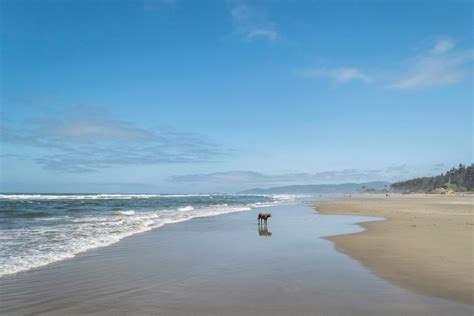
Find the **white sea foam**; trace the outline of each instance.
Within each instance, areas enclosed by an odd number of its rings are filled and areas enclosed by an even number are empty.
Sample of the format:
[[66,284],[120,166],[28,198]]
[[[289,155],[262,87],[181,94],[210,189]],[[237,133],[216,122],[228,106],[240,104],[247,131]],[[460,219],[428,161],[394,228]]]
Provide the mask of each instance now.
[[131,216],[136,214],[134,210],[131,210],[127,211],[116,211],[112,212],[113,215],[122,216]]
[[[36,226],[4,229],[0,231],[0,276],[11,274],[43,266],[58,261],[74,257],[77,254],[92,249],[107,246],[117,242],[126,237],[169,224],[185,221],[193,218],[213,216],[232,212],[247,211],[253,208],[271,207],[280,204],[291,203],[298,197],[294,195],[272,196],[273,202],[258,202],[236,205],[222,204],[204,207],[200,207],[189,205],[165,210],[147,211],[129,210],[111,211],[107,213],[80,213],[82,217],[66,216],[38,219],[39,224],[43,220],[55,220],[51,226],[48,221]],[[161,197],[168,198],[206,196],[212,200],[214,196],[201,194],[187,195],[161,195],[141,194],[137,195],[113,194],[79,195],[38,195],[16,194],[2,194],[0,199],[13,200],[52,200],[115,199],[127,199]]]
[[178,208],[178,211],[192,211],[195,209],[191,206],[189,205],[184,207]]
[[[98,200],[121,199],[137,199],[160,198],[169,198],[192,197],[212,197],[214,194],[73,194],[63,194],[59,195],[47,194],[0,194],[0,200],[25,200],[29,201],[48,200]],[[275,195],[271,194],[227,194],[230,196],[255,196],[270,197],[279,200],[295,200],[302,197],[308,197],[311,195],[282,194]]]
[[39,221],[51,221],[64,220],[65,217],[49,217],[47,218],[37,218],[34,220]]
[[143,212],[127,211],[119,211],[123,216],[114,216],[109,215],[71,219],[53,227],[43,226],[4,230],[0,236],[0,276],[16,273],[39,267],[58,261],[74,257],[77,254],[92,249],[107,246],[115,243],[126,237],[168,224],[189,220],[193,218],[213,216],[227,213],[251,210],[246,206],[227,206],[219,205],[215,206],[194,209],[188,208],[183,212],[184,207],[180,209]]
[[[175,198],[184,197],[209,197],[214,195],[212,194],[160,194],[159,197],[171,197]],[[215,195],[217,195],[216,193]]]
[[257,208],[268,207],[274,206],[279,203],[275,201],[276,202],[259,202],[249,205],[253,208]]

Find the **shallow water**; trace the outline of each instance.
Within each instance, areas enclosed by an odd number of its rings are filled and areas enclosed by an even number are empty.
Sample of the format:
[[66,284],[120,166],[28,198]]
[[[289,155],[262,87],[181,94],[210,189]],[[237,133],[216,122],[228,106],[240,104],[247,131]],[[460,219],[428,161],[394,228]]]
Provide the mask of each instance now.
[[111,246],[85,252],[72,259],[58,262],[33,270],[0,278],[1,313],[26,314],[31,313],[64,315],[89,313],[113,315],[121,314],[206,315],[472,315],[472,306],[437,298],[420,295],[394,286],[373,275],[356,261],[336,251],[331,242],[320,237],[329,235],[354,232],[362,229],[352,223],[371,218],[319,215],[311,208],[303,204],[265,208],[273,214],[267,227],[257,226],[257,210],[196,219],[163,227],[127,238]]
[[0,276],[27,270],[72,257],[84,251],[113,244],[126,237],[171,223],[181,222],[193,218],[248,210],[278,203],[292,197],[278,197],[247,195],[200,194],[188,195],[132,194],[84,194],[80,195],[70,194],[57,195],[49,194],[0,194]]

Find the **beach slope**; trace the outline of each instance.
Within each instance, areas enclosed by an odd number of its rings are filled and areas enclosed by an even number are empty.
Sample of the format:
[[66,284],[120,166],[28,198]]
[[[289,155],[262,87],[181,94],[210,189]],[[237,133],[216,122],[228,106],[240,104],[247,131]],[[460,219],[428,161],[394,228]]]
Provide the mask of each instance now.
[[319,202],[315,206],[319,213],[335,215],[359,215],[383,217],[387,220],[360,224],[367,230],[360,233],[327,237],[334,242],[337,249],[356,259],[377,275],[397,285],[422,293],[455,300],[473,305],[474,301],[473,239],[474,235],[473,196],[397,195],[388,197],[381,195],[341,199],[336,201]]

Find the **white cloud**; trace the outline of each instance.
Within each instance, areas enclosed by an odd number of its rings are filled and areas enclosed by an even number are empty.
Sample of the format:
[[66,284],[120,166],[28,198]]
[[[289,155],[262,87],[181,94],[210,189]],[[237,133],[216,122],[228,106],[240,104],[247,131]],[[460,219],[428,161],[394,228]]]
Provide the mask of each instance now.
[[405,74],[401,75],[389,85],[390,88],[399,89],[413,89],[439,86],[450,85],[456,83],[468,76],[470,70],[468,65],[474,57],[473,50],[460,50],[456,51],[454,42],[449,39],[442,39],[437,41],[434,45],[428,52],[415,57],[409,63]]
[[445,38],[437,41],[437,42],[431,50],[432,53],[437,54],[442,54],[447,52],[453,48],[454,48],[454,43],[451,39],[447,38]]
[[223,148],[200,135],[179,131],[171,127],[149,128],[135,126],[130,123],[115,120],[102,116],[90,115],[86,120],[83,113],[72,112],[34,119],[29,125],[20,127],[0,126],[0,144],[8,144],[32,148],[31,159],[46,169],[52,169],[57,171],[78,173],[98,171],[102,169],[116,166],[154,164],[215,162],[217,158],[224,156]]
[[377,73],[370,73],[363,71],[356,67],[326,68],[309,68],[295,72],[300,76],[308,78],[323,78],[331,80],[338,84],[342,84],[354,81],[377,83],[392,89],[406,90],[449,85],[457,83],[470,75],[472,71],[471,64],[474,57],[474,49],[457,49],[453,40],[449,38],[441,38],[434,43],[429,49],[405,62],[397,69],[382,69]]
[[[433,174],[433,165],[410,165],[404,163],[391,165],[384,168],[372,169],[348,169],[332,170],[316,172],[303,172],[272,174],[268,174],[255,171],[243,170],[227,171],[208,173],[180,175],[167,178],[168,182],[178,183],[201,184],[230,185],[242,185],[269,186],[303,184],[328,184],[354,182],[356,183],[374,181],[388,181],[390,182],[403,180],[420,176]],[[435,164],[445,170],[446,166],[443,164]]]
[[234,171],[220,172],[201,174],[193,174],[170,177],[167,181],[179,183],[200,183],[225,184],[270,185],[295,184],[324,183],[358,182],[384,180],[390,180],[397,179],[404,170],[392,169],[386,169],[370,170],[352,169],[336,170],[311,173],[304,172],[300,173],[272,174],[265,174],[254,171]]
[[363,72],[356,68],[348,67],[344,67],[342,68],[318,68],[308,69],[298,72],[301,76],[311,78],[328,78],[339,84],[346,83],[350,81],[358,81],[369,82],[371,81],[371,77]]
[[120,142],[141,141],[149,141],[154,139],[155,135],[149,130],[131,126],[126,123],[107,120],[89,120],[87,121],[80,119],[79,120],[67,121],[58,121],[50,122],[54,124],[43,125],[35,131],[40,135],[42,135],[66,141],[77,142],[88,142],[90,143],[104,141],[116,141]]
[[245,40],[252,41],[261,39],[271,41],[276,41],[279,37],[279,35],[275,28],[274,23],[261,11],[241,1],[236,1],[231,3],[229,10],[236,33],[243,37]]
[[247,39],[251,40],[261,38],[265,38],[271,41],[273,41],[277,39],[278,37],[278,33],[272,30],[267,30],[261,29],[263,30],[254,30],[248,33],[247,35]]

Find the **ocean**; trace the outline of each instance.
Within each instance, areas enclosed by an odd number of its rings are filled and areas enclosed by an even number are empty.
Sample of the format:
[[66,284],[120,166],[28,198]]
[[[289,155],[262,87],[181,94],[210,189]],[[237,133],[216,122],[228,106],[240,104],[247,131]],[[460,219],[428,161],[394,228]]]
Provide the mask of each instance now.
[[204,194],[175,195],[161,194],[63,194],[59,195],[47,194],[0,194],[0,276],[17,273],[58,261],[73,257],[77,254],[91,249],[111,245],[126,237],[168,224],[185,221],[197,217],[204,217],[250,210],[254,208],[268,207],[293,199],[290,196]]

